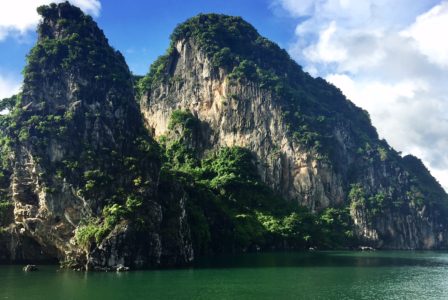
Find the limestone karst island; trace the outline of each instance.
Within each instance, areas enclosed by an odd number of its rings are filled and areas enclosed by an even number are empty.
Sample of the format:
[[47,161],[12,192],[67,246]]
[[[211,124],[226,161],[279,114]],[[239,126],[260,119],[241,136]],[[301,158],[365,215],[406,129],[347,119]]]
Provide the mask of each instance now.
[[[57,291],[61,286],[76,299],[93,299],[97,287],[112,300],[121,295],[113,289],[122,283],[131,299],[370,299],[421,298],[418,293],[395,286],[394,282],[405,282],[408,288],[414,284],[424,267],[448,277],[448,256],[442,251],[448,248],[448,195],[419,158],[399,152],[378,134],[367,111],[354,104],[336,86],[317,76],[311,76],[277,44],[259,34],[256,28],[240,17],[214,13],[198,14],[177,25],[171,34],[166,52],[153,62],[147,61],[148,72],[139,76],[131,72],[121,52],[116,50],[91,16],[68,2],[40,6],[37,10],[41,20],[37,28],[37,40],[27,56],[20,92],[0,102],[0,169],[0,263],[0,296],[10,299],[69,299]],[[48,284],[45,298],[33,288],[33,281],[46,279]],[[444,299],[448,291],[443,289],[425,299]],[[424,279],[419,284],[435,284],[438,278]],[[129,271],[125,277],[117,277],[116,271]],[[24,265],[38,272],[22,272]],[[60,282],[62,277],[69,281],[69,288]],[[406,271],[407,277],[395,277]],[[24,281],[27,288],[18,287]]]

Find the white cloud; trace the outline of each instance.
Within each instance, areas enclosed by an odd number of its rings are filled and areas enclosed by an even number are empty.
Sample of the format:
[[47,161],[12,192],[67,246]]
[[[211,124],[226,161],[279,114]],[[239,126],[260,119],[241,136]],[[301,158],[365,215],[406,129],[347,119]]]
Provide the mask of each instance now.
[[[26,34],[28,31],[33,30],[39,21],[39,17],[36,11],[36,7],[54,2],[65,2],[62,0],[0,0],[0,41],[5,39],[8,35],[19,36]],[[79,7],[85,12],[93,15],[94,16],[98,16],[101,8],[100,0],[70,0],[71,3]]]
[[0,100],[11,96],[15,94],[19,91],[21,86],[21,82],[9,76],[5,76],[0,74]]
[[337,30],[336,22],[332,21],[329,26],[320,32],[319,41],[315,44],[305,49],[304,48],[304,53],[307,58],[311,61],[323,61],[328,63],[331,62],[338,62],[343,61],[347,59],[347,52],[345,48],[335,44],[333,40],[334,35]]
[[448,67],[448,40],[446,37],[448,26],[448,1],[436,6],[426,13],[418,17],[415,23],[407,30],[403,32],[403,35],[413,38],[417,43],[419,50],[427,56],[429,60],[437,64],[443,65],[444,67]]
[[[101,5],[100,0],[72,0],[69,2],[73,5],[77,6],[86,13],[90,14],[96,17],[99,16],[100,11],[101,9]],[[64,2],[62,1],[56,1],[57,2]],[[52,2],[56,2],[54,1],[52,1]]]
[[301,1],[289,0],[283,0],[285,1],[281,1],[281,5],[285,7],[287,11],[288,11],[293,15],[297,16],[298,17],[311,14],[313,13],[313,6],[315,5],[315,1],[313,0],[305,0]]
[[421,158],[444,187],[448,190],[448,140],[446,136],[448,130],[448,41],[445,37],[448,26],[448,1],[432,0],[421,1],[405,0],[315,0],[311,1],[289,0],[274,0],[277,6],[281,6],[290,16],[297,17],[296,40],[289,49],[292,56],[315,76],[322,76],[340,88],[346,96],[360,106],[368,110],[380,135],[388,140],[391,145],[404,153],[411,153]]

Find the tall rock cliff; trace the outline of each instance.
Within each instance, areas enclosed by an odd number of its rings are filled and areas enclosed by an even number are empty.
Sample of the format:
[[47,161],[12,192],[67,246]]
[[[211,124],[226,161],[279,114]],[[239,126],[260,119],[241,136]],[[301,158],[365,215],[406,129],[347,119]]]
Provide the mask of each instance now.
[[254,28],[240,18],[212,14],[197,16],[178,26],[172,35],[169,50],[153,64],[149,73],[138,83],[141,108],[147,128],[155,138],[160,139],[170,135],[170,120],[174,112],[189,111],[200,123],[194,146],[197,157],[204,158],[224,147],[239,146],[250,150],[256,158],[258,174],[264,182],[291,202],[308,207],[312,211],[318,213],[329,207],[349,207],[356,234],[363,243],[382,248],[407,249],[447,248],[448,196],[419,160],[411,156],[403,158],[383,140],[379,139],[367,113],[353,104],[335,87],[320,78],[313,78],[306,73],[277,45],[260,36]]
[[136,268],[182,264],[192,260],[193,255],[185,213],[185,193],[181,187],[171,186],[169,196],[159,191],[159,175],[161,164],[158,145],[147,135],[134,95],[132,77],[122,55],[110,47],[103,33],[91,18],[67,3],[39,7],[38,12],[43,18],[38,29],[38,42],[28,56],[23,89],[11,114],[6,131],[12,164],[11,194],[14,207],[14,223],[20,234],[36,241],[49,256],[56,257],[68,266],[79,268],[107,270],[122,266]]
[[322,79],[309,76],[278,46],[259,35],[253,27],[240,18],[212,14],[197,16],[178,26],[172,36],[169,51],[152,65],[149,74],[137,82],[131,75],[121,54],[110,47],[103,33],[92,19],[68,3],[39,7],[42,20],[38,28],[38,42],[29,54],[22,93],[0,102],[0,110],[7,109],[11,112],[0,117],[0,261],[39,261],[57,259],[66,266],[82,269],[104,270],[183,265],[204,253],[251,251],[267,249],[352,248],[361,245],[395,249],[427,249],[448,248],[448,196],[419,159],[412,156],[403,157],[378,137],[367,113],[346,99],[339,90]]

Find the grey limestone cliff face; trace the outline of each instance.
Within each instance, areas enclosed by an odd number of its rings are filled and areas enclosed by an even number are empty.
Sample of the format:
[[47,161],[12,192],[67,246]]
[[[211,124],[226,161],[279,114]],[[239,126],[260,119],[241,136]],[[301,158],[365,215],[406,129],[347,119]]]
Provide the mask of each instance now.
[[[393,161],[377,159],[362,168],[363,172],[357,178],[362,184],[365,193],[364,197],[369,202],[368,194],[383,195],[390,205],[384,205],[382,210],[376,212],[368,209],[367,205],[359,205],[354,198],[351,204],[351,212],[357,232],[366,242],[374,246],[389,249],[431,249],[446,248],[448,239],[446,207],[446,194],[442,187],[430,175],[430,182],[426,181],[426,185],[435,185],[434,189],[438,193],[434,195],[421,192],[425,189],[415,176],[430,172],[421,164],[417,170],[412,170],[403,165],[404,160]],[[419,160],[412,156],[412,160]]]
[[[131,75],[121,54],[110,47],[102,32],[90,18],[68,3],[40,7],[43,20],[39,27],[39,39],[29,58],[20,106],[16,112],[18,130],[10,132],[14,140],[12,147],[12,175],[11,192],[14,205],[14,225],[20,233],[36,242],[47,256],[56,258],[70,267],[92,270],[108,270],[120,267],[141,268],[185,264],[194,259],[185,214],[185,200],[182,191],[175,188],[170,198],[160,197],[158,190],[160,163],[157,146],[146,133],[134,97]],[[163,233],[162,226],[170,217],[179,221],[171,223],[170,233]],[[173,243],[165,236],[174,232],[183,238]],[[173,212],[166,209],[166,202],[179,209]]]
[[[262,180],[287,199],[307,207],[316,213],[327,207],[350,206],[356,232],[361,242],[378,248],[409,249],[422,249],[445,248],[447,244],[446,216],[437,207],[426,204],[416,204],[413,199],[414,175],[400,163],[401,158],[386,144],[378,140],[376,145],[369,146],[360,153],[351,121],[343,120],[329,132],[334,142],[331,146],[334,155],[330,161],[322,157],[320,153],[306,147],[292,138],[289,126],[285,120],[284,99],[279,100],[274,93],[249,80],[242,83],[229,78],[229,72],[212,64],[209,56],[199,48],[194,39],[186,38],[176,41],[165,66],[165,79],[152,86],[150,90],[141,97],[141,108],[146,126],[155,138],[166,135],[171,114],[176,110],[188,110],[201,121],[201,138],[196,148],[201,157],[224,146],[240,146],[250,149],[257,158],[258,170]],[[361,190],[363,199],[354,199],[352,190],[359,186]],[[440,203],[447,202],[446,193],[441,189]],[[389,157],[380,156],[380,151],[386,151]],[[345,106],[350,108],[355,106],[347,100]],[[374,210],[379,204],[381,213]],[[374,205],[371,199],[379,199]]]
[[178,109],[189,110],[202,121],[202,142],[200,146],[202,155],[224,146],[239,146],[247,148],[254,152],[259,159],[258,170],[263,180],[288,199],[293,199],[309,207],[314,211],[333,205],[341,204],[344,200],[344,192],[342,188],[342,178],[333,172],[331,166],[319,160],[317,155],[304,151],[303,147],[288,137],[288,133],[281,109],[270,92],[259,88],[256,83],[236,84],[229,80],[224,69],[217,70],[212,67],[209,58],[189,40],[183,40],[176,43],[176,50],[169,63],[171,83],[160,85],[142,100],[142,112],[149,130],[156,138],[166,133],[171,113]]
[[365,215],[365,211],[361,210],[355,210],[351,212],[354,219],[358,235],[363,237],[366,244],[370,245],[377,248],[390,249],[404,249],[408,250],[419,249],[436,249],[440,248],[445,249],[447,237],[446,228],[442,220],[438,219],[434,220],[434,215],[423,210],[410,207],[404,211],[406,212],[394,210],[386,210],[372,222],[366,221],[370,218]]

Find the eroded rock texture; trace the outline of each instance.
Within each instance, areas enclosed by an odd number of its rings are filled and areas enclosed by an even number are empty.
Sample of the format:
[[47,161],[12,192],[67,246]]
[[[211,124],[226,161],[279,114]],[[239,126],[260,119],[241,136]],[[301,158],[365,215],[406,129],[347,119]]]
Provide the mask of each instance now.
[[[158,147],[146,133],[134,97],[132,78],[121,54],[110,47],[104,35],[91,18],[67,3],[38,8],[43,20],[39,27],[39,40],[28,57],[23,90],[17,112],[17,127],[10,130],[14,139],[12,155],[13,169],[11,189],[14,206],[14,223],[23,234],[38,242],[44,252],[76,268],[99,269],[113,269],[119,266],[138,268],[174,264],[181,264],[191,261],[193,256],[188,235],[188,226],[185,222],[184,201],[182,191],[168,199],[158,197],[158,178],[160,170]],[[171,230],[185,238],[173,244],[165,241],[161,227],[165,220],[166,202],[179,208],[175,215],[168,217],[180,219]],[[167,250],[170,256],[167,260],[164,255]]]
[[[411,168],[385,141],[380,140],[366,113],[347,100],[339,90],[319,78],[312,78],[275,45],[261,37],[251,26],[239,18],[217,15],[199,15],[176,28],[168,54],[161,58],[149,74],[141,101],[141,107],[147,127],[155,138],[166,135],[171,114],[177,110],[189,111],[201,121],[201,137],[197,149],[203,156],[224,146],[240,146],[250,149],[258,159],[258,171],[263,181],[288,199],[317,212],[327,207],[350,206],[357,233],[363,241],[376,247],[403,249],[447,247],[446,215],[447,195],[430,174],[427,181],[420,180],[418,174],[428,172],[420,162],[417,168]],[[431,186],[431,193],[425,186],[429,181]]]

